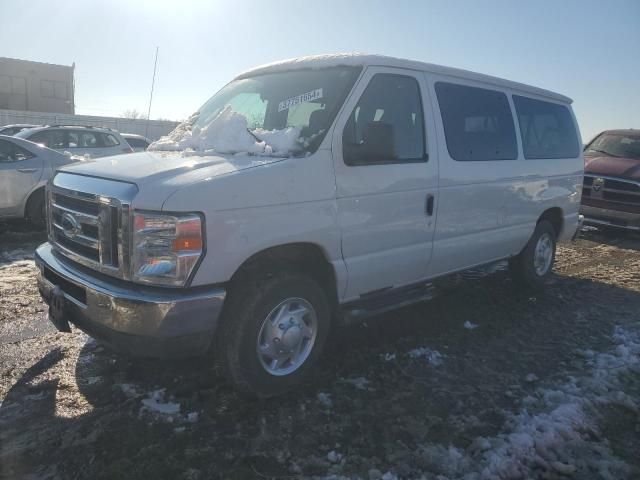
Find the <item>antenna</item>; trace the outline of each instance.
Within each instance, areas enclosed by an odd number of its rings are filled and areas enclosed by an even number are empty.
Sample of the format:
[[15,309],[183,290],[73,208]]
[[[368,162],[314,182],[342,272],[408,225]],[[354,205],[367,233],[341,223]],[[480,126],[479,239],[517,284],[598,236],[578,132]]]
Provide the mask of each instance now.
[[149,104],[148,111],[146,126],[145,131],[145,137],[148,137],[148,131],[150,119],[150,114],[153,96],[154,87],[155,83],[155,79],[157,66],[158,54],[159,47],[157,45],[156,50],[155,57],[153,74],[151,87]]

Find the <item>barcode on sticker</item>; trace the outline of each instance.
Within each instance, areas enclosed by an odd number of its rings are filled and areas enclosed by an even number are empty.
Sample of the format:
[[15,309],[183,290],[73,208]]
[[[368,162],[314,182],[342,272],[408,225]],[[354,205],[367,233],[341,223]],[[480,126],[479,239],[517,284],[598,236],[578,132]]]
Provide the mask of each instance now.
[[286,110],[301,103],[309,102],[323,97],[323,89],[319,88],[303,94],[279,102],[278,107],[278,112]]

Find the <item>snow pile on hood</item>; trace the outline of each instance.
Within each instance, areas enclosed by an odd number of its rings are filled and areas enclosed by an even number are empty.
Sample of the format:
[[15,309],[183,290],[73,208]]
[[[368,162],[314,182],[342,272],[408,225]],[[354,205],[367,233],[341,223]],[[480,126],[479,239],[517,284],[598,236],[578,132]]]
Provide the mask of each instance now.
[[154,151],[163,150],[176,151],[180,150],[185,151],[190,155],[203,153],[208,154],[214,153],[223,154],[248,154],[266,156],[286,156],[300,149],[300,128],[289,127],[281,130],[270,130],[259,129],[249,130],[246,117],[227,106],[204,127],[194,126],[199,114],[193,115],[168,135],[161,138],[149,146],[148,150]]

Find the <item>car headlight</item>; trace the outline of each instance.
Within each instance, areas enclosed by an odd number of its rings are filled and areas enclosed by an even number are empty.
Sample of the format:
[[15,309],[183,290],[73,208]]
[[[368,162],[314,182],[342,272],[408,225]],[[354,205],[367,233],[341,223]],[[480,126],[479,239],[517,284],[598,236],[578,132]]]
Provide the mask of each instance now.
[[204,251],[204,240],[202,230],[202,217],[197,214],[169,214],[138,212],[134,212],[133,245],[132,253],[133,265],[133,280],[137,282],[162,285],[183,286],[187,281]]

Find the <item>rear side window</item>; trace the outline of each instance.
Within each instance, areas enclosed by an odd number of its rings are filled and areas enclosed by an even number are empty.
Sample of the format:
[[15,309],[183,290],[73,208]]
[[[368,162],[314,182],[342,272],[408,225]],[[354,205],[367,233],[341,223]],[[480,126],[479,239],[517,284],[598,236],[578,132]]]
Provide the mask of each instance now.
[[146,149],[149,145],[145,140],[137,138],[129,138],[128,137],[127,142],[132,148],[141,148]]
[[564,158],[573,158],[578,157],[580,149],[576,131],[572,116],[566,106],[515,95],[513,99],[517,114],[525,159]]
[[70,132],[68,132],[68,147],[71,148],[78,148],[80,145],[80,132],[74,131]]
[[517,146],[513,119],[507,97],[503,92],[441,82],[436,82],[435,87],[442,118],[448,151],[453,159],[459,161],[474,161],[513,160],[517,158]]
[[119,142],[114,135],[102,133],[97,133],[97,134],[100,138],[103,141],[101,142],[104,147],[111,147],[119,145]]
[[78,147],[83,148],[96,148],[100,146],[98,139],[98,134],[94,132],[83,131],[81,132],[73,132],[78,134],[79,140]]
[[425,149],[424,124],[421,98],[417,81],[413,77],[391,74],[377,74],[371,80],[349,118],[343,132],[343,155],[346,165],[358,165],[413,162],[427,161]]

